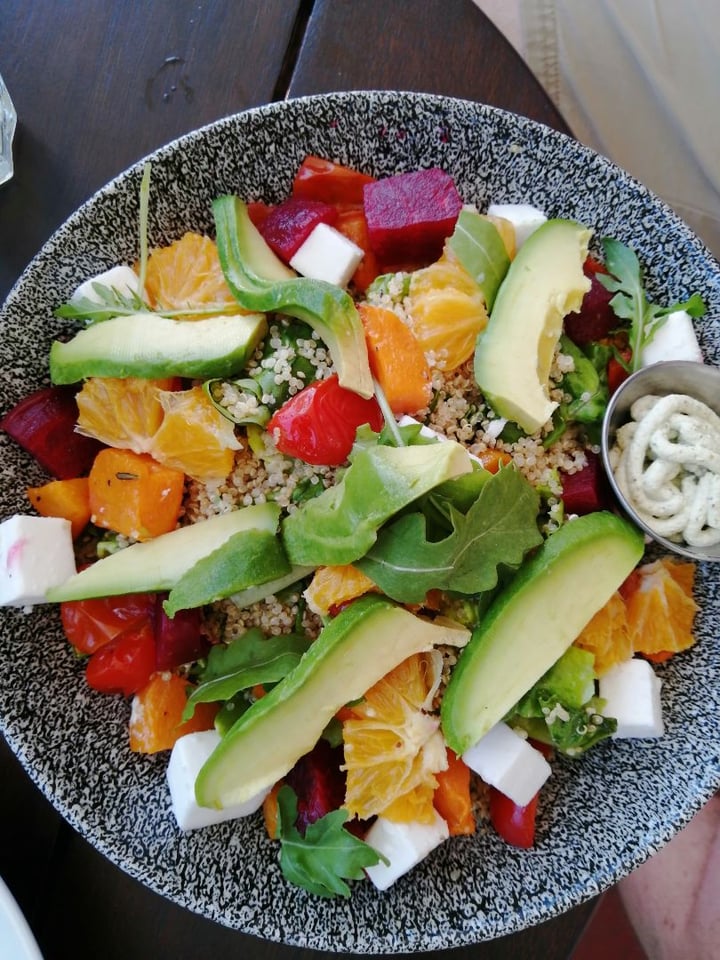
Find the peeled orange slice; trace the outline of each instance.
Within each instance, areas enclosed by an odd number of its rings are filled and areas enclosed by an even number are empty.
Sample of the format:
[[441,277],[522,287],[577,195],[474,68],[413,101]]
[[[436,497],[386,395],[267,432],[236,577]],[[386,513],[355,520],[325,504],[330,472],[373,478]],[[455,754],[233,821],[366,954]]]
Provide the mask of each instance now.
[[447,755],[437,716],[426,712],[439,682],[442,663],[440,655],[436,652],[425,654],[417,654],[404,661],[369,690],[360,703],[352,706],[349,717],[343,724],[347,781],[345,806],[349,813],[364,819],[379,814],[400,822],[429,822],[434,818],[433,795],[438,783],[434,774],[447,767]]
[[634,651],[651,657],[669,653],[679,652],[692,646],[694,639],[692,631],[694,619],[698,606],[693,597],[695,564],[675,561],[668,558],[663,558],[654,562],[639,567],[623,586],[631,642]]
[[575,641],[575,645],[594,654],[595,669],[598,675],[602,675],[614,665],[631,658],[634,653],[628,623],[626,606],[621,594],[616,591],[607,602],[593,617]]
[[229,290],[222,271],[215,243],[210,238],[189,231],[179,240],[166,247],[155,249],[148,259],[146,271],[145,286],[151,306],[157,310],[187,310],[196,307],[224,306],[226,313],[243,312]]
[[160,426],[164,415],[160,395],[163,390],[171,390],[176,384],[175,379],[155,380],[135,378],[88,378],[76,396],[79,413],[78,420],[78,431],[113,447],[131,450],[136,453],[150,453],[152,437]]
[[439,368],[449,371],[455,369],[472,356],[478,334],[486,327],[488,318],[482,293],[478,285],[457,260],[452,251],[447,247],[441,258],[435,263],[412,274],[410,283],[408,307],[411,328],[426,354],[430,354]]

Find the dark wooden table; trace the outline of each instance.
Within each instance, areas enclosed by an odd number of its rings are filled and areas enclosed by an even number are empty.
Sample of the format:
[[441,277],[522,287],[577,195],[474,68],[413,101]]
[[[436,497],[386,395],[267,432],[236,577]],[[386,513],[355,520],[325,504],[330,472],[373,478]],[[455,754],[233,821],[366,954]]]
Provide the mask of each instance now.
[[[73,0],[3,0],[0,21],[0,68],[18,111],[14,179],[0,190],[0,301],[53,230],[93,192],[133,162],[173,138],[216,119],[262,103],[324,91],[367,88],[428,91],[477,100],[515,111],[568,132],[562,119],[515,51],[469,0]],[[4,742],[0,741],[0,872],[26,914],[46,958],[191,958],[248,956],[265,960],[308,959],[321,954],[264,942],[232,931],[175,906],[132,880],[79,837],[57,814],[31,782]],[[590,903],[522,934],[470,948],[428,955],[456,960],[507,957],[517,960],[566,960],[594,907]]]

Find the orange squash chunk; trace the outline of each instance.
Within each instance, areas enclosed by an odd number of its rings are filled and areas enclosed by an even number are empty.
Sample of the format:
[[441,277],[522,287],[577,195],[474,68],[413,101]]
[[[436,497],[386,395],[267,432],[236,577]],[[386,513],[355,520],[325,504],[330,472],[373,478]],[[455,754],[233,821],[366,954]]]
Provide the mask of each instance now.
[[176,674],[164,672],[154,674],[146,686],[137,693],[133,700],[129,729],[130,747],[132,751],[148,754],[171,749],[180,737],[190,733],[212,729],[218,705],[213,703],[201,703],[196,705],[192,719],[182,722],[182,714],[187,702],[187,681]]
[[130,451],[107,448],[98,454],[89,475],[89,499],[92,523],[136,540],[147,540],[172,530],[176,527],[182,504],[185,476],[182,472],[161,465],[147,454],[136,454]]
[[43,486],[27,488],[26,493],[31,504],[41,516],[62,518],[70,521],[72,537],[76,539],[83,531],[89,522],[91,514],[89,499],[89,482],[87,477],[51,481]]
[[382,389],[394,414],[413,414],[428,407],[432,393],[430,369],[421,344],[407,325],[392,311],[384,308],[362,304],[358,307],[364,329],[371,371]]

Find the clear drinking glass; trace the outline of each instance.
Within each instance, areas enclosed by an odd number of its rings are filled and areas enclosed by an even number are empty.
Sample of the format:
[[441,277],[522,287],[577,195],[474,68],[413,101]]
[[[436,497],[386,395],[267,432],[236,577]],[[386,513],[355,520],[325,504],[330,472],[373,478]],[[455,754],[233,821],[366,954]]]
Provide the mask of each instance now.
[[17,119],[15,108],[0,74],[0,186],[13,176],[13,164],[12,145]]

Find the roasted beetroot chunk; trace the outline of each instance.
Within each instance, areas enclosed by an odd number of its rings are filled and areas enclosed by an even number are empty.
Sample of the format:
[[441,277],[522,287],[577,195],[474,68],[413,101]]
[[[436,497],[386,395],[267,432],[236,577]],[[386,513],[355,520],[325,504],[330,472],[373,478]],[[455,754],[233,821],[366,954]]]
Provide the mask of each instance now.
[[98,441],[75,433],[78,411],[74,387],[52,386],[32,393],[6,414],[0,422],[0,428],[36,459],[48,473],[58,479],[70,479],[87,474],[97,453],[103,447]]
[[566,513],[582,515],[600,510],[607,509],[612,503],[606,476],[599,456],[590,451],[586,451],[587,465],[577,472],[572,474],[561,472],[562,492],[562,499]]
[[333,747],[325,740],[321,738],[311,752],[300,758],[286,777],[286,783],[296,792],[298,804],[297,828],[302,835],[308,826],[328,813],[342,806],[345,795],[345,774],[339,769],[344,759],[342,747]]
[[338,214],[336,208],[322,201],[293,198],[289,198],[271,209],[259,226],[259,230],[266,242],[277,255],[286,262],[290,260],[319,223],[325,223],[332,226],[336,222]]
[[583,268],[585,275],[591,282],[590,290],[585,294],[579,311],[566,316],[564,322],[565,333],[575,344],[582,346],[592,342],[596,342],[606,337],[620,324],[610,305],[610,300],[615,295],[606,289],[597,277],[597,273],[607,273],[605,266],[588,256]]
[[415,260],[431,262],[440,256],[445,239],[451,234],[463,203],[451,176],[437,168],[401,174],[364,185],[364,206],[371,248],[378,258],[385,263]]
[[202,630],[203,622],[202,611],[198,608],[178,610],[171,619],[166,614],[162,605],[167,594],[161,594],[156,597],[154,616],[156,656],[156,666],[159,671],[172,670],[182,665],[196,661],[207,654],[210,644]]

